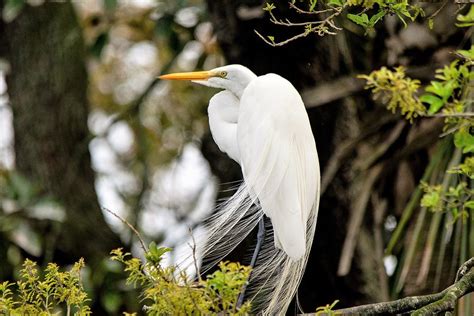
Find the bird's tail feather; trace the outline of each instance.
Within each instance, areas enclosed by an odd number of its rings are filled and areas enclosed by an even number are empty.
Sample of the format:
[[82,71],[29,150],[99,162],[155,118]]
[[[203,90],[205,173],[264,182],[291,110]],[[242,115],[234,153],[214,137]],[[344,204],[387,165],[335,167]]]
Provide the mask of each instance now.
[[[314,235],[319,202],[319,198],[315,203],[308,218],[306,237],[306,251],[304,256],[295,262],[285,252],[275,247],[273,229],[269,220],[265,226],[266,230],[264,242],[260,251],[248,285],[246,297],[252,300],[254,311],[259,314],[271,315],[284,313],[296,292],[303,275],[310,251]],[[197,252],[206,260],[200,271],[204,273],[220,261],[239,245],[255,227],[264,215],[263,211],[258,202],[251,195],[243,182],[236,193],[219,207],[218,211],[205,222],[206,238],[198,238],[196,244]]]
[[[258,223],[263,214],[259,208],[250,197],[245,186],[242,183],[232,197],[222,203],[217,207],[217,211],[204,222],[202,233],[193,235],[196,242],[195,251],[199,256],[205,260],[201,268],[201,273],[205,273],[225,257],[242,242]],[[189,257],[182,260],[178,260],[178,266],[182,269],[190,268],[193,264]]]
[[283,314],[287,309],[298,288],[302,278],[311,248],[315,230],[319,201],[316,201],[311,211],[307,221],[306,244],[306,250],[305,254],[301,259],[294,261],[280,249],[275,248],[273,241],[273,233],[271,232],[266,234],[265,242],[260,253],[248,287],[249,294],[254,306],[255,310],[265,315]]

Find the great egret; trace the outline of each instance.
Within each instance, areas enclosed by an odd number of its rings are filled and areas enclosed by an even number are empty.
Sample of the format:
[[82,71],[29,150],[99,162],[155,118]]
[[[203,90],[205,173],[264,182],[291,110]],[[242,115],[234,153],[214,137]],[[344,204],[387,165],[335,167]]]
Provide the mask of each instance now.
[[[253,268],[248,287],[250,297],[263,314],[280,314],[287,310],[301,280],[313,240],[319,203],[320,177],[318,156],[308,117],[301,97],[289,81],[276,74],[269,74],[258,77],[246,67],[239,65],[228,65],[207,71],[167,74],[159,78],[171,80],[190,80],[199,84],[224,90],[213,96],[209,102],[208,113],[211,133],[218,147],[241,166],[244,180],[237,192],[212,216],[207,225],[209,237],[205,245],[198,245],[214,265],[236,247],[259,222],[259,232],[251,263]],[[271,219],[271,225],[267,224],[267,231],[273,229],[273,234],[265,234],[264,214]]]

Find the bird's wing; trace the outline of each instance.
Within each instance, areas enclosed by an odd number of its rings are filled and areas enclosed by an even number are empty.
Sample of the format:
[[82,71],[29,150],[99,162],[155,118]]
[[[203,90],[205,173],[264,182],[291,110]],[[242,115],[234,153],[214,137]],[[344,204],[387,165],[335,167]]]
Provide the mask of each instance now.
[[316,200],[316,195],[319,185],[319,167],[315,143],[308,118],[301,98],[297,91],[286,79],[274,74],[268,74],[252,81],[245,90],[240,101],[240,107],[237,131],[237,138],[245,183],[250,190],[250,194],[258,199],[266,215],[271,218],[274,230],[276,246],[282,248],[292,259],[297,260],[305,254],[306,248],[306,224],[311,209]]

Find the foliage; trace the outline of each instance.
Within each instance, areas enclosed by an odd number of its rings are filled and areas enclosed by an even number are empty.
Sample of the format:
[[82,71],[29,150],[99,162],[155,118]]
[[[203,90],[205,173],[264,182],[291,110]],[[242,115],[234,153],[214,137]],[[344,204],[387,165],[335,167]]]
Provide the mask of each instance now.
[[[428,114],[436,114],[443,106],[450,107],[457,109],[456,105],[463,105],[461,100],[462,96],[463,88],[469,81],[473,75],[469,70],[468,65],[460,62],[460,60],[455,60],[449,65],[445,66],[441,69],[436,69],[436,81],[431,81],[430,85],[425,88],[426,93],[419,97],[421,101],[429,105]],[[473,47],[469,52],[473,51]]]
[[419,99],[415,96],[420,86],[420,81],[407,78],[405,74],[404,68],[400,66],[396,68],[392,71],[384,67],[367,75],[361,75],[358,77],[366,80],[366,89],[370,89],[375,97],[382,97],[382,102],[387,104],[387,108],[393,112],[400,110],[401,114],[411,121],[418,116],[425,114],[425,108],[422,104]]
[[442,209],[441,196],[441,189],[442,189],[440,185],[432,186],[428,185],[425,181],[421,183],[424,194],[421,200],[420,205],[423,207],[429,208],[433,211],[438,211]]
[[[218,270],[208,276],[205,280],[201,279],[194,281],[183,271],[179,271],[176,266],[164,267],[160,265],[164,254],[172,250],[165,247],[158,247],[153,242],[145,255],[146,259],[145,263],[120,249],[116,249],[111,252],[113,260],[124,264],[124,271],[128,274],[127,283],[137,287],[141,287],[143,300],[145,304],[144,309],[148,315],[171,315],[194,314],[215,315],[219,314],[234,315],[244,315],[249,313],[251,306],[249,302],[244,303],[239,309],[236,305],[240,293],[250,274],[250,267],[240,265],[239,263],[221,262]],[[90,315],[89,301],[81,280],[81,271],[84,267],[84,260],[80,259],[69,271],[61,272],[57,264],[49,263],[41,273],[34,261],[26,259],[20,272],[20,280],[15,283],[6,281],[0,284],[0,315],[49,315],[56,314],[64,309],[66,315]]]
[[421,201],[421,206],[425,207],[434,212],[445,211],[443,210],[450,211],[454,221],[460,218],[466,220],[469,216],[470,210],[474,209],[474,191],[468,186],[467,182],[461,181],[455,186],[451,186],[445,192],[440,185],[429,185],[426,183],[422,183],[422,187],[425,193],[424,194]]
[[[474,137],[470,132],[474,124],[470,115],[471,103],[469,84],[474,78],[474,74],[471,69],[474,55],[474,45],[468,50],[461,50],[456,53],[460,58],[453,61],[448,65],[436,70],[435,80],[425,87],[423,94],[419,97],[421,87],[419,81],[407,77],[403,67],[397,67],[392,71],[384,67],[369,74],[358,76],[366,80],[366,89],[370,89],[375,98],[382,96],[382,102],[386,104],[388,109],[394,112],[399,109],[401,114],[411,121],[418,116],[431,116],[441,111],[445,119],[445,131],[454,132],[454,145],[465,153],[474,152]],[[446,210],[450,210],[455,221],[458,218],[466,218],[474,205],[472,200],[474,192],[465,181],[458,181],[455,186],[448,186],[444,188],[440,185],[432,185],[422,182],[422,187],[424,194],[421,200],[421,206],[435,212]],[[473,175],[474,161],[473,157],[467,157],[462,165],[453,167],[449,172],[465,176],[472,179]]]
[[469,10],[467,14],[465,15],[459,14],[457,17],[457,21],[460,22],[456,24],[456,26],[461,27],[469,27],[474,25],[474,5],[471,5]]
[[[348,14],[347,18],[359,25],[363,26],[366,30],[374,28],[375,24],[381,20],[386,14],[396,15],[402,23],[406,26],[405,18],[407,18],[413,21],[420,15],[424,16],[424,12],[421,7],[410,3],[406,0],[399,1],[395,0],[348,0],[347,3],[351,6],[357,6],[361,8],[362,12],[355,14]],[[377,9],[376,13],[369,18],[365,12],[370,9],[373,9],[376,4]]]
[[474,123],[470,112],[472,100],[468,96],[471,92],[468,84],[474,79],[474,74],[470,68],[473,64],[474,50],[474,45],[468,50],[460,50],[456,52],[460,58],[453,61],[448,65],[436,70],[435,80],[425,87],[423,95],[419,96],[421,87],[420,81],[406,77],[404,67],[397,67],[393,71],[383,67],[366,75],[358,76],[366,80],[366,89],[370,89],[375,98],[382,96],[382,102],[387,104],[387,108],[393,112],[400,110],[401,114],[411,121],[418,116],[429,116],[441,112],[445,118],[445,131],[455,131],[454,144],[465,153],[474,152],[474,136],[469,132]]
[[452,173],[464,175],[471,179],[474,179],[474,157],[467,157],[462,164],[461,164],[457,167],[450,170],[449,172]]
[[328,304],[324,306],[318,307],[315,314],[317,316],[323,315],[332,316],[338,315],[341,313],[336,312],[333,310],[336,305],[339,301],[340,300],[335,300],[332,304]]
[[203,280],[192,281],[190,276],[185,271],[181,271],[175,266],[163,267],[159,264],[163,255],[171,249],[151,245],[150,249],[154,249],[147,252],[146,257],[146,262],[142,263],[140,259],[133,257],[128,253],[123,253],[122,249],[112,250],[112,259],[125,264],[125,270],[128,274],[127,283],[142,287],[146,313],[152,315],[168,314],[172,315],[197,313],[207,315],[223,314],[244,315],[249,312],[251,306],[248,301],[238,309],[236,305],[239,294],[250,274],[250,267],[243,266],[238,263],[220,262],[218,270]]
[[[382,21],[386,15],[396,15],[406,28],[407,25],[406,20],[415,21],[418,16],[425,16],[424,12],[421,7],[406,0],[314,0],[300,1],[306,4],[296,4],[296,0],[289,1],[290,7],[298,12],[312,17],[304,22],[293,22],[287,19],[279,19],[274,12],[277,7],[274,3],[267,2],[263,10],[269,13],[271,22],[276,25],[291,27],[298,27],[304,30],[293,37],[277,42],[274,35],[263,36],[257,30],[256,33],[268,44],[274,46],[281,46],[300,38],[313,34],[321,36],[328,34],[335,35],[337,31],[343,30],[338,25],[336,18],[346,11],[347,19],[364,28],[366,34],[371,33],[378,22]],[[358,10],[358,13],[350,13]]]
[[[87,303],[89,300],[81,282],[81,271],[84,266],[84,260],[82,259],[75,263],[69,271],[61,272],[58,266],[53,263],[49,263],[42,273],[39,271],[36,263],[28,259],[24,261],[22,269],[20,271],[20,280],[15,283],[6,281],[0,284],[0,313],[6,315],[50,315],[55,314],[64,307],[66,310],[66,315],[90,315],[90,309]],[[11,290],[16,287],[15,291]]]

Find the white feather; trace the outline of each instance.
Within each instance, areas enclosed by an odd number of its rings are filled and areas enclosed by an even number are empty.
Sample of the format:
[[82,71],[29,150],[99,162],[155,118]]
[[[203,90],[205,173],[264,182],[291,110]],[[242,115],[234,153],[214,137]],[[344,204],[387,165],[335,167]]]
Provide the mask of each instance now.
[[255,299],[264,309],[264,314],[274,314],[286,310],[300,283],[311,247],[315,229],[319,199],[319,184],[320,180],[318,156],[309,121],[301,98],[297,91],[286,79],[274,74],[268,74],[252,81],[245,90],[240,101],[240,106],[237,135],[245,184],[257,197],[263,211],[271,220],[274,232],[275,244],[283,250],[276,249],[271,241],[271,233],[265,241],[250,282],[249,288]]
[[227,83],[225,79],[216,79],[212,86],[229,89],[215,95],[210,102],[209,111],[211,132],[220,149],[241,164],[244,177],[244,181],[234,195],[219,207],[218,211],[205,223],[207,230],[207,242],[197,240],[197,251],[209,260],[203,268],[203,272],[226,256],[252,231],[265,213],[271,220],[271,225],[267,223],[265,239],[250,279],[247,294],[257,312],[270,315],[284,313],[296,292],[304,271],[313,240],[319,204],[320,173],[317,152],[308,117],[303,103],[299,94],[289,81],[275,74],[256,77],[247,69],[241,73],[243,67],[231,65],[216,69],[228,72],[229,79],[235,78],[236,82]]

